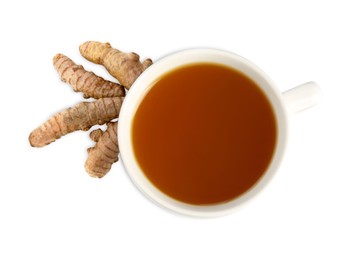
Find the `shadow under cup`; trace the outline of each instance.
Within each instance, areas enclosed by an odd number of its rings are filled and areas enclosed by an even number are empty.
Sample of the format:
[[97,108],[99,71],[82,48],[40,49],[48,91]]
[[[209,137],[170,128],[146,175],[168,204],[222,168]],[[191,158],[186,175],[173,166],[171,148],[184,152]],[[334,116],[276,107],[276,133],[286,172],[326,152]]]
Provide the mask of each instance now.
[[[267,75],[250,62],[235,54],[213,49],[194,49],[179,52],[165,57],[153,65],[142,74],[133,85],[123,104],[119,121],[118,137],[122,160],[127,171],[134,184],[150,199],[160,205],[176,212],[192,216],[205,217],[219,216],[229,213],[256,195],[266,185],[278,168],[286,146],[287,128],[287,115],[281,95]],[[238,87],[232,88],[233,84],[226,84],[232,80]],[[241,174],[234,173],[237,169]],[[270,110],[272,117],[266,111]]]

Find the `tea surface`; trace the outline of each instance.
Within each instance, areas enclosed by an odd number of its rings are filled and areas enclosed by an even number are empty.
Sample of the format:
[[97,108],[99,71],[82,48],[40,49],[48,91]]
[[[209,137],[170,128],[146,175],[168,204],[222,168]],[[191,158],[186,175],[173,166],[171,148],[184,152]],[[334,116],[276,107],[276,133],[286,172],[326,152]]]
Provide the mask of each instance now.
[[237,197],[245,192],[258,181],[269,165],[275,150],[277,132],[275,116],[271,106],[265,95],[253,81],[240,72],[224,66],[210,63],[197,63],[175,69],[157,80],[141,102],[133,119],[132,132],[133,148],[137,161],[145,175],[159,190],[175,199],[189,204],[202,205],[221,203]]

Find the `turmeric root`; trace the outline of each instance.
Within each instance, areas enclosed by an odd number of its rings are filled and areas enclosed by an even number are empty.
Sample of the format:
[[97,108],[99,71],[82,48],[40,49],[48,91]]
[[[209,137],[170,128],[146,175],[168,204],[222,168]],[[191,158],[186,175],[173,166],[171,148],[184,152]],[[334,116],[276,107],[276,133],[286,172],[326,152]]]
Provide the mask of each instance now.
[[85,168],[89,175],[92,177],[102,178],[108,173],[111,168],[112,164],[118,161],[118,155],[119,151],[117,139],[117,122],[108,122],[106,131],[104,132],[100,129],[95,130],[90,133],[90,138],[96,143],[95,147],[88,148],[88,157],[85,164]]
[[108,81],[96,75],[92,72],[86,71],[81,65],[77,65],[70,59],[64,55],[58,53],[53,59],[53,64],[55,68],[58,72],[62,80],[63,81],[68,83],[72,86],[74,91],[79,92],[83,92],[85,98],[92,97],[96,99],[104,97],[119,97],[125,95],[125,90],[120,84]]
[[61,112],[60,112],[52,117],[40,126],[31,132],[29,139],[30,144],[34,147],[42,147],[60,138],[60,137],[77,130],[88,130],[92,126],[97,124],[101,125],[110,121],[113,119],[118,117],[124,97],[114,97],[112,98],[102,98],[92,102],[82,102]]
[[111,75],[117,79],[123,86],[129,89],[138,76],[148,67],[152,64],[152,59],[146,59],[142,64],[139,59],[139,55],[135,53],[125,53],[111,47],[110,43],[102,43],[94,41],[89,41],[82,44],[79,48],[81,55],[90,61],[94,63],[103,65]]

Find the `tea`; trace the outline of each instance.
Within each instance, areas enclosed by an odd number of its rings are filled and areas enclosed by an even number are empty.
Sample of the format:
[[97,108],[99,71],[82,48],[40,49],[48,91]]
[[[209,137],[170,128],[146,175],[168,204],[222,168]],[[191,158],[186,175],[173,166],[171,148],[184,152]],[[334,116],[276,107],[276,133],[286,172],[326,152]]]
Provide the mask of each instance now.
[[260,178],[264,173],[269,165],[273,156],[277,139],[277,128],[274,112],[268,99],[255,82],[241,72],[222,65],[211,63],[196,63],[175,69],[156,80],[137,108],[132,125],[132,132],[133,150],[138,163],[144,174],[160,191],[177,200],[185,203],[197,205],[205,205],[221,203],[234,199],[249,190]]

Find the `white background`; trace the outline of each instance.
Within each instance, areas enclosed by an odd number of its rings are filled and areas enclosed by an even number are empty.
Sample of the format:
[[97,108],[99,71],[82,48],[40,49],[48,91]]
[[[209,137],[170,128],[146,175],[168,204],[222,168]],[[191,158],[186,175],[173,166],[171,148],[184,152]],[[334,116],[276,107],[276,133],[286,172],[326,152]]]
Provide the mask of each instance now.
[[[0,76],[1,155],[0,178],[0,259],[233,259],[351,259],[351,137],[351,103],[351,9],[346,0],[322,1],[303,0],[287,1],[189,1],[100,1],[1,1],[0,6]],[[107,41],[121,50],[138,52],[142,58],[150,57],[156,60],[170,52],[190,47],[213,47],[232,51],[253,61],[269,75],[282,91],[309,80],[317,81],[322,88],[324,96],[321,104],[292,118],[289,147],[279,172],[264,192],[240,211],[225,217],[213,219],[196,219],[175,215],[156,206],[143,197],[132,184],[120,163],[115,164],[109,174],[101,180],[88,177],[84,169],[87,148],[94,144],[88,138],[88,133],[81,131],[68,135],[44,148],[31,148],[28,142],[29,133],[53,114],[82,100],[82,96],[60,81],[52,65],[52,57],[59,52],[65,54],[101,76],[112,79],[101,66],[92,64],[80,57],[78,46],[88,40]]]

